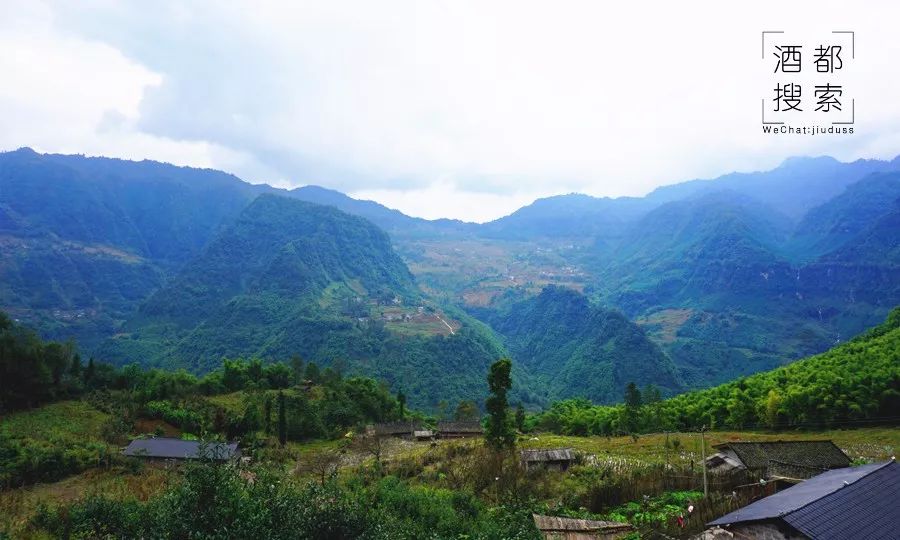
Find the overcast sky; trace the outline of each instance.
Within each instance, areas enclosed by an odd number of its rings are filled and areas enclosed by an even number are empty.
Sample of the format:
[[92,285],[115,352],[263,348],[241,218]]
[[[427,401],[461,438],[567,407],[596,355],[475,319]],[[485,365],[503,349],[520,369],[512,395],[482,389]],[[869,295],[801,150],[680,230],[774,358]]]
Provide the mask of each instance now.
[[[326,1],[316,2],[120,2],[104,1],[52,2],[0,0],[0,151],[29,145],[39,151],[154,159],[233,172],[248,181],[288,187],[317,184],[378,201],[412,215],[483,221],[502,216],[540,196],[578,191],[600,196],[641,195],[658,186],[692,178],[772,168],[790,155],[831,155],[842,160],[895,157],[900,151],[900,43],[895,22],[900,20],[900,3],[798,2],[645,2]],[[848,62],[841,79],[856,99],[856,135],[838,137],[771,137],[760,133],[760,101],[772,86],[772,63],[760,59],[760,31],[785,30],[827,37],[833,29],[856,31],[856,58]]]

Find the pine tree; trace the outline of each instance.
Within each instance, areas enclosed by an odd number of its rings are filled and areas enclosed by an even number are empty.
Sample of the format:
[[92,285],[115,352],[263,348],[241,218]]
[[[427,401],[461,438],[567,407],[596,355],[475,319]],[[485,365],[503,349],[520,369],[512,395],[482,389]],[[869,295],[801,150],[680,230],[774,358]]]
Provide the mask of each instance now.
[[487,398],[486,407],[489,415],[485,435],[488,444],[495,450],[510,448],[515,445],[515,434],[508,420],[508,407],[507,394],[511,386],[511,361],[507,359],[500,359],[491,365],[487,379],[491,395]]
[[287,439],[286,417],[285,402],[285,396],[282,390],[278,392],[278,430],[279,442],[281,446],[285,446]]
[[267,396],[264,403],[264,428],[266,435],[271,435],[272,407],[272,400],[270,396]]
[[70,368],[70,374],[72,378],[77,379],[81,377],[82,367],[82,363],[81,358],[79,354],[75,353],[73,356],[72,361]]
[[633,433],[639,430],[640,426],[640,411],[642,404],[642,397],[640,391],[634,382],[630,382],[626,387],[625,392],[625,409],[623,419],[623,428],[629,433]]
[[397,399],[399,406],[399,413],[401,420],[405,417],[406,395],[400,390],[397,394]]
[[304,377],[304,363],[301,357],[297,355],[293,355],[290,361],[290,364],[293,375],[293,384],[302,384]]
[[90,384],[94,377],[96,370],[95,362],[93,357],[91,356],[88,363],[87,367],[84,372],[84,380],[85,384]]
[[515,419],[516,429],[520,432],[524,432],[525,424],[525,410],[522,404],[520,403],[516,407]]

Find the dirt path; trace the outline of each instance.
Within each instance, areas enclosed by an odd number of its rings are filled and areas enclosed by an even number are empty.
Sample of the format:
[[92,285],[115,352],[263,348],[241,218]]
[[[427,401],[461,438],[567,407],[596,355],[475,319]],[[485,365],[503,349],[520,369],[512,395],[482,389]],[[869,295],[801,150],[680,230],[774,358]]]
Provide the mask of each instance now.
[[451,335],[455,335],[455,332],[450,324],[446,321],[439,315],[435,315],[449,330],[451,334]]

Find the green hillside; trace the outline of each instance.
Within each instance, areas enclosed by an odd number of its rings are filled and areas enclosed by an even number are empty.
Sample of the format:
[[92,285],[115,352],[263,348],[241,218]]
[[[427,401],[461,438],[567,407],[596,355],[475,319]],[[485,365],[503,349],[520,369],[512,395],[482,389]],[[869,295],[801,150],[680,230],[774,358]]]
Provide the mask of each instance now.
[[194,256],[224,222],[233,218],[252,198],[257,189],[224,172],[173,166],[149,161],[138,162],[78,156],[44,155],[25,149],[0,154],[0,288],[0,308],[40,329],[44,336],[56,339],[75,338],[88,350],[116,331],[117,327],[185,261]]
[[630,412],[628,406],[600,407],[577,401],[556,403],[536,420],[537,424],[557,431],[600,434],[622,431],[628,423],[629,414],[640,419],[631,430],[683,430],[706,426],[713,429],[772,428],[813,428],[882,424],[895,425],[900,407],[900,308],[895,308],[885,322],[860,336],[828,351],[771,371],[760,373],[708,389],[686,393],[658,403],[646,405]]
[[622,390],[627,382],[636,381],[642,385],[654,384],[667,393],[673,393],[681,388],[680,380],[670,359],[647,337],[641,329],[618,312],[592,305],[585,296],[569,289],[549,285],[536,297],[509,301],[492,310],[474,311],[501,334],[514,360],[537,377],[540,384],[548,389],[550,396],[557,399],[580,396],[599,403],[608,403],[622,400]]
[[411,405],[433,408],[439,400],[479,399],[484,390],[477,383],[488,364],[505,354],[487,329],[462,314],[449,315],[422,296],[407,268],[393,250],[386,234],[365,220],[331,208],[272,195],[262,195],[215,238],[202,253],[146,302],[118,336],[107,341],[97,353],[103,358],[121,364],[133,362],[172,368],[185,367],[201,374],[218,365],[224,357],[256,357],[271,361],[299,355],[318,364],[376,376],[407,392]]

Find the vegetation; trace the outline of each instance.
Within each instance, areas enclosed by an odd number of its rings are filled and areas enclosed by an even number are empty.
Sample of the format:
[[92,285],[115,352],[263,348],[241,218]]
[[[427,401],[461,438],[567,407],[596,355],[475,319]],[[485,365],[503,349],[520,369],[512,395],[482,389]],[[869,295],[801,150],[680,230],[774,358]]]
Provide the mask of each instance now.
[[[190,437],[242,438],[248,452],[267,446],[267,438],[272,435],[271,404],[277,397],[279,439],[284,442],[339,437],[351,428],[400,418],[400,404],[385,384],[363,377],[345,377],[329,367],[321,371],[314,362],[302,367],[302,360],[295,359],[292,366],[282,363],[263,364],[260,360],[226,359],[220,368],[200,378],[183,371],[146,370],[135,365],[116,368],[90,360],[85,367],[69,347],[43,342],[32,333],[3,316],[0,334],[3,385],[0,400],[4,416],[0,433],[0,486],[20,485],[59,479],[101,464],[119,463],[117,445],[125,442],[130,435],[154,434],[138,431],[149,422],[162,432],[174,430]],[[40,409],[9,414],[10,410],[23,409],[51,401],[58,402]],[[22,390],[40,388],[29,395]],[[57,401],[76,397],[82,401]]]
[[508,293],[495,301],[495,307],[471,311],[486,320],[504,339],[507,347],[514,358],[521,358],[522,365],[548,388],[548,394],[555,399],[580,396],[599,403],[613,403],[622,400],[622,389],[628,381],[636,381],[642,385],[653,383],[670,395],[682,387],[673,362],[645,334],[643,330],[616,311],[602,308],[591,303],[587,297],[573,290],[550,285],[546,287],[537,296],[525,299],[514,293]]
[[44,530],[57,537],[70,536],[78,538],[114,537],[119,538],[320,538],[339,539],[362,538],[427,538],[537,539],[537,533],[528,515],[509,507],[488,508],[476,498],[461,492],[410,486],[391,477],[369,483],[339,484],[335,482],[301,484],[289,481],[276,471],[262,467],[246,470],[200,464],[187,467],[181,481],[143,503],[132,499],[115,500],[102,496],[89,497],[66,508],[43,507],[31,521],[35,529]]
[[640,390],[629,384],[625,406],[594,406],[588,400],[576,399],[554,403],[549,409],[528,420],[534,428],[575,435],[626,433],[637,431],[686,430],[700,427],[741,429],[752,428],[805,428],[897,423],[896,412],[900,407],[900,307],[891,312],[883,324],[852,340],[829,351],[771,371],[750,376],[710,389],[686,393],[664,401],[642,404]]
[[[110,451],[101,459],[65,471],[38,479],[53,480],[89,467],[114,473],[121,483],[108,484],[108,476],[97,475],[93,485],[106,486],[79,497],[29,499],[15,491],[0,494],[0,511],[10,511],[11,520],[0,525],[19,536],[48,534],[55,537],[193,537],[418,538],[539,538],[530,517],[534,513],[630,522],[640,535],[664,534],[679,538],[697,532],[707,520],[745,503],[752,492],[741,491],[737,499],[729,494],[748,482],[746,478],[711,477],[712,496],[700,500],[699,437],[689,434],[617,437],[577,437],[539,434],[523,436],[517,443],[524,448],[576,448],[577,462],[564,473],[525,469],[515,452],[504,451],[516,441],[507,395],[512,383],[510,360],[496,361],[488,372],[489,401],[487,439],[434,444],[377,439],[377,449],[364,447],[368,437],[342,437],[344,429],[359,431],[364,422],[400,419],[401,401],[385,387],[369,379],[345,378],[331,368],[322,369],[294,358],[289,365],[230,359],[206,377],[128,367],[116,370],[95,363],[93,371],[112,375],[78,402],[67,401],[12,415],[3,427],[16,439],[67,437],[67,449],[80,437],[89,442],[122,435],[109,424],[124,411],[135,427],[146,417],[196,430],[203,436],[241,436],[245,453],[255,456],[255,465],[188,463],[148,490],[121,489],[144,469]],[[618,411],[622,422],[634,421],[636,431],[668,420],[672,400],[662,401],[656,388],[628,385],[624,406],[586,408]],[[828,434],[855,459],[884,459],[898,444],[896,429],[864,435],[851,431]],[[893,317],[854,343],[869,353],[896,349],[894,341],[880,344],[872,340],[897,339],[900,317]],[[523,417],[525,430],[539,427],[549,413],[566,410],[569,400],[539,416]],[[709,432],[707,444],[736,439],[747,434]],[[468,416],[474,404],[462,402],[457,410]],[[804,435],[758,434],[754,438],[795,437]],[[297,446],[315,436],[333,439]],[[688,504],[696,511],[681,523]],[[32,481],[22,476],[11,485]],[[65,415],[82,419],[67,423]]]
[[509,359],[501,359],[491,365],[487,378],[490,395],[487,399],[486,406],[488,416],[485,437],[489,445],[496,450],[513,447],[515,440],[515,435],[513,427],[508,417],[508,406],[507,394],[512,384],[510,375],[512,364]]
[[[200,374],[217,368],[223,357],[258,357],[268,362],[299,354],[323,367],[343,362],[344,371],[381,378],[404,390],[412,407],[433,410],[439,400],[483,399],[472,391],[492,360],[505,355],[515,359],[516,398],[535,410],[551,400],[582,396],[599,403],[616,403],[627,382],[656,385],[664,395],[724,382],[818,352],[878,321],[900,300],[897,278],[897,162],[862,161],[844,164],[828,159],[794,160],[772,171],[675,185],[641,198],[601,199],[576,194],[543,199],[493,223],[479,225],[440,220],[429,222],[314,186],[291,191],[249,185],[228,174],[155,163],[41,154],[25,149],[0,155],[0,255],[0,304],[49,339],[77,339],[82,353],[122,365],[133,361]],[[580,291],[594,304],[556,296],[530,303],[529,299],[552,283]],[[454,303],[490,308],[476,313],[502,334],[505,344],[466,314],[450,314]],[[409,321],[420,306],[441,316]],[[644,333],[627,320],[640,319]],[[390,239],[365,218],[388,231]]]
[[[420,220],[316,187],[287,192],[243,183],[230,175],[155,163],[40,155],[24,150],[0,155],[0,302],[15,318],[0,313],[0,537],[295,538],[538,538],[530,513],[627,521],[643,536],[687,537],[709,519],[745,502],[755,479],[713,476],[710,496],[698,501],[701,482],[699,427],[706,427],[706,445],[735,440],[831,438],[857,463],[890,458],[900,443],[896,426],[900,401],[900,309],[863,336],[791,365],[784,362],[819,351],[879,319],[898,301],[898,173],[863,177],[893,164],[802,159],[771,172],[676,185],[640,199],[598,199],[574,194],[538,201],[506,218],[484,225]],[[122,457],[119,450],[130,438],[156,435],[206,440],[238,440],[253,464],[158,466]],[[480,420],[485,396],[486,440],[416,442],[361,435],[366,424],[402,420]],[[573,448],[577,459],[565,472],[524,468],[515,449]],[[44,341],[18,321],[36,325],[47,339],[76,337],[80,343]],[[690,503],[698,509],[684,529],[676,521]],[[715,382],[721,386],[667,397]]]

